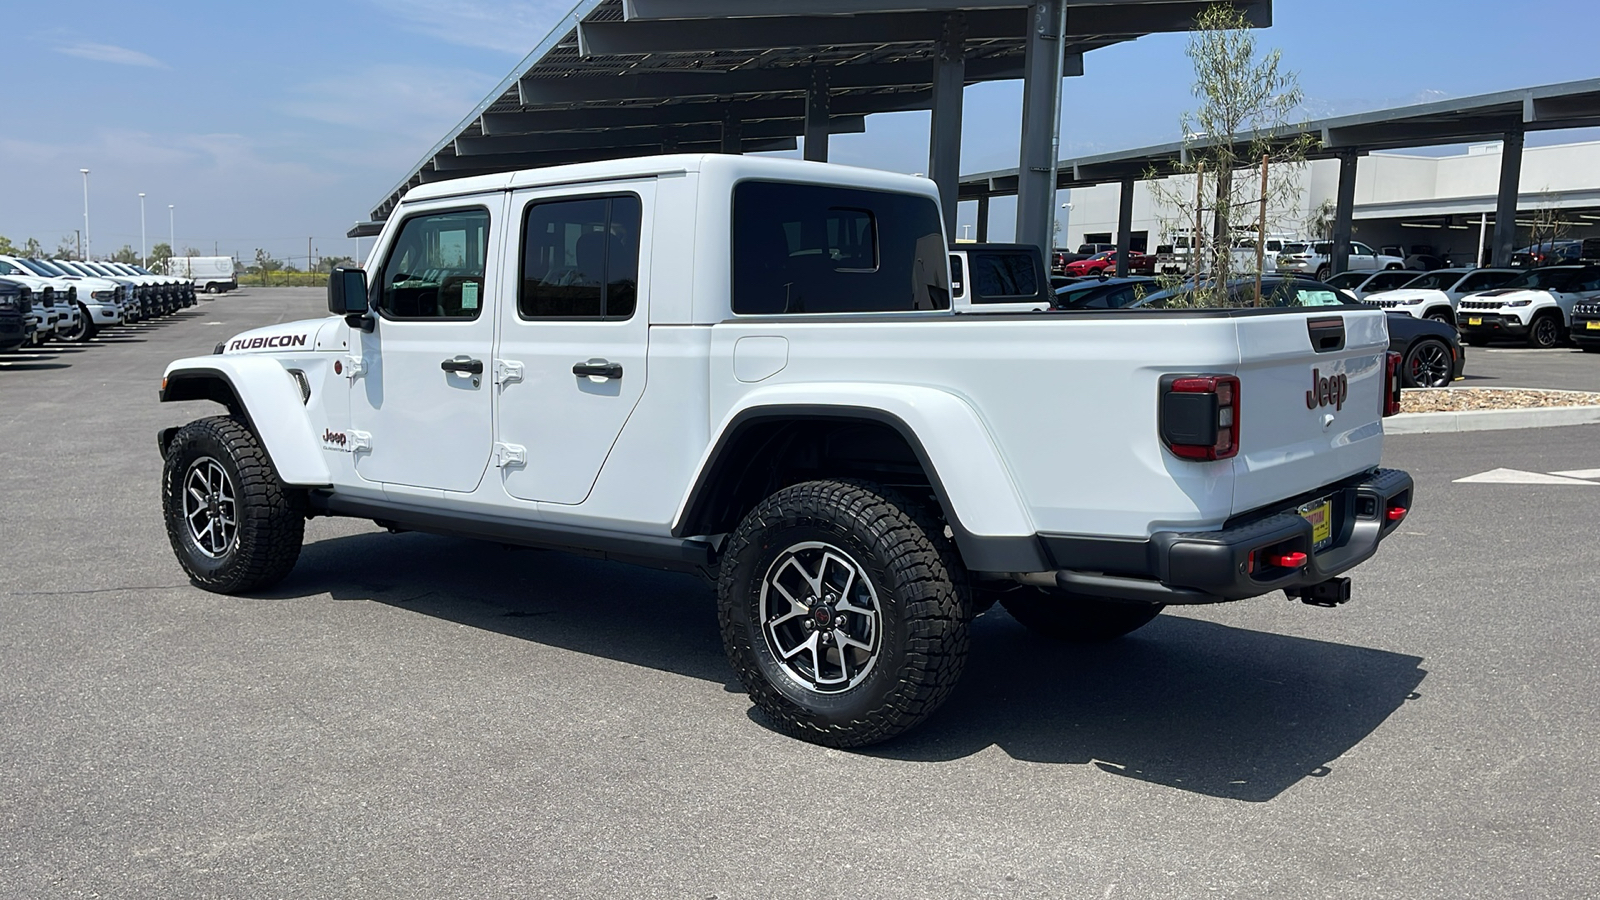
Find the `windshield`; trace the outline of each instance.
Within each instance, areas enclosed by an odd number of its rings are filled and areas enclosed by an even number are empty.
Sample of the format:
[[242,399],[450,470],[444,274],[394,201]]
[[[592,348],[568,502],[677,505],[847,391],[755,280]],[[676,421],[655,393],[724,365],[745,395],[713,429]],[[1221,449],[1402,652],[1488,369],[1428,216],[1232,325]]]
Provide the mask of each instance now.
[[1460,280],[1462,273],[1453,271],[1439,270],[1419,276],[1405,284],[1405,289],[1431,289],[1442,290],[1453,285],[1456,281]]
[[17,262],[25,268],[39,275],[50,278],[61,277],[65,277],[65,273],[54,271],[35,260],[29,259],[18,259]]
[[[1263,281],[1261,307],[1321,307],[1350,305],[1348,301],[1322,283],[1291,279]],[[1168,306],[1185,306],[1192,302],[1193,286],[1187,284],[1176,288],[1160,291],[1147,296],[1142,303],[1134,303],[1130,305],[1158,308]],[[1255,306],[1255,279],[1241,279],[1229,283],[1227,308],[1247,308]]]
[[1524,289],[1529,290],[1561,290],[1573,277],[1575,270],[1562,268],[1535,268],[1522,274],[1501,285],[1502,290]]
[[1283,254],[1297,254],[1306,252],[1308,245],[1305,243],[1290,243],[1283,246]]
[[129,268],[143,275],[154,275],[153,272],[141,266],[129,266]]

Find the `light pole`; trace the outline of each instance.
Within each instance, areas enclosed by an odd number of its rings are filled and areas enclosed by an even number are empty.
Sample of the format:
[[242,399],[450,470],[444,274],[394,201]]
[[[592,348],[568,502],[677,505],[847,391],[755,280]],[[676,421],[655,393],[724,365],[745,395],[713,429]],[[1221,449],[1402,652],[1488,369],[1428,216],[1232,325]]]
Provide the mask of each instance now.
[[83,178],[84,200],[84,255],[86,259],[92,252],[92,245],[90,239],[89,191],[88,177],[91,171],[87,168],[81,168],[80,172]]
[[146,194],[143,191],[138,194],[140,200],[141,218],[141,267],[147,267],[148,263],[146,250],[147,244],[146,232],[145,201]]
[[175,234],[175,206],[169,203],[169,259],[176,259]]

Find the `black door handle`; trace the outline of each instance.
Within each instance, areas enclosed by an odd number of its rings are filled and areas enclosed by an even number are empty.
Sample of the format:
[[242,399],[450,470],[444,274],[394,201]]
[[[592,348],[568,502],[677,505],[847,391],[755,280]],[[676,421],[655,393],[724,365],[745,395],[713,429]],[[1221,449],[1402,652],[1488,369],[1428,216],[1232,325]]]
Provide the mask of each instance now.
[[623,366],[619,363],[613,363],[602,360],[584,362],[573,364],[572,373],[579,376],[589,376],[610,379],[619,379],[623,377]]
[[481,375],[485,369],[481,360],[458,358],[441,362],[440,366],[443,371],[466,374]]

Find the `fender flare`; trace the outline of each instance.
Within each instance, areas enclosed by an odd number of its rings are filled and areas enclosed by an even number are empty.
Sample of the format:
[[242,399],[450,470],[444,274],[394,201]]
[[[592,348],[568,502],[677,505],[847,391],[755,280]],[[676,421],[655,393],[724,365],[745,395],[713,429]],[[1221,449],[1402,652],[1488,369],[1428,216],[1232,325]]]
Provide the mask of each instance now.
[[[278,360],[264,356],[225,357],[221,355],[175,361],[169,365],[163,378],[160,400],[166,402],[206,399],[223,404],[233,414],[242,418],[261,442],[284,484],[303,486],[330,486],[331,476],[294,379]],[[162,440],[163,449],[171,437],[164,430]]]
[[719,475],[728,448],[734,444],[743,429],[766,420],[804,418],[857,419],[884,425],[899,433],[920,461],[968,568],[983,571],[1040,571],[1049,568],[1033,523],[986,424],[968,402],[955,394],[934,388],[904,385],[823,383],[776,385],[747,392],[725,415],[714,431],[715,437],[697,465],[691,486],[680,502],[671,533],[679,537],[700,514],[711,481]]

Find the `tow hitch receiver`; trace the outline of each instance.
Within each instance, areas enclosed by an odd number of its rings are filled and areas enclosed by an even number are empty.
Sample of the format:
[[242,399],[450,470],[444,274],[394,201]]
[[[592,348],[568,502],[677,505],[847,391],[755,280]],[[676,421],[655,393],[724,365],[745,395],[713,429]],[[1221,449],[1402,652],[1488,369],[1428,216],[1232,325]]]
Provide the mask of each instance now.
[[1286,591],[1290,599],[1299,598],[1304,604],[1331,608],[1347,602],[1351,599],[1351,579],[1347,577],[1335,577],[1319,583],[1291,589]]

